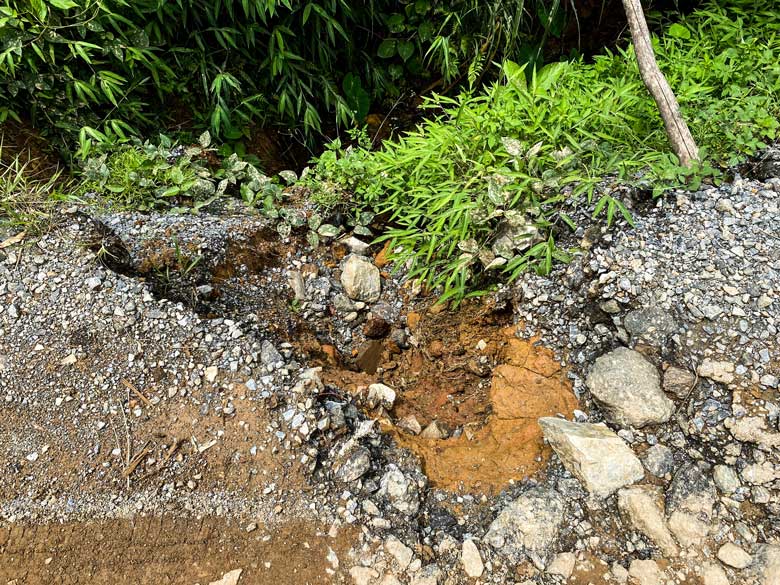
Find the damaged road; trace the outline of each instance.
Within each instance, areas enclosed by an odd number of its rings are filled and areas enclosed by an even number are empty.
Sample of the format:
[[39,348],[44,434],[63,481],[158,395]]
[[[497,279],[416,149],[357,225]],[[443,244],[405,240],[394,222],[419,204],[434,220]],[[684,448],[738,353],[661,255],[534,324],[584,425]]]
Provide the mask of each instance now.
[[780,373],[780,240],[777,236],[779,180],[737,180],[696,193],[673,193],[637,218],[637,229],[606,230],[581,217],[574,238],[580,254],[546,278],[530,275],[484,299],[465,302],[457,311],[439,305],[386,266],[386,252],[349,237],[312,251],[300,240],[281,241],[265,220],[245,214],[182,216],[119,214],[94,218],[74,212],[60,229],[33,242],[15,241],[0,252],[0,583],[115,583],[118,573],[129,583],[328,583],[442,585],[473,583],[752,583],[767,585],[780,581],[780,486],[778,377]]

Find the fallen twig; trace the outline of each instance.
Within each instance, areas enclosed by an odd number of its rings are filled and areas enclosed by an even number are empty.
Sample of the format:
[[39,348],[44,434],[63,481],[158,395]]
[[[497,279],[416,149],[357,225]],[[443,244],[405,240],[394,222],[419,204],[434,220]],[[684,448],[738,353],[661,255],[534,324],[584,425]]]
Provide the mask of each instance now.
[[127,467],[123,472],[123,476],[129,478],[129,477],[142,461],[144,457],[151,453],[150,442],[148,441],[139,452],[132,459]]
[[0,249],[4,249],[22,241],[26,237],[26,233],[27,232],[23,231],[19,233],[6,239],[0,243]]
[[165,456],[156,468],[142,476],[139,481],[142,481],[156,474],[163,470],[166,464],[172,457],[179,448],[183,442],[183,439],[174,438],[174,442],[171,446],[167,452]]
[[218,440],[214,439],[209,442],[202,445],[198,443],[196,438],[192,435],[191,440],[197,452],[200,454],[204,452],[212,447],[217,444]]
[[[120,403],[120,410],[122,414],[123,419],[126,433],[126,452],[125,457],[126,467],[129,467],[131,455],[132,447],[131,437],[127,420],[124,410],[124,405]],[[127,487],[129,490],[130,484],[130,480],[127,476]],[[129,389],[128,391],[128,408],[129,406]]]
[[131,383],[127,380],[123,378],[121,382],[124,386],[130,390],[143,402],[145,406],[149,407],[151,404],[150,400],[142,393]]

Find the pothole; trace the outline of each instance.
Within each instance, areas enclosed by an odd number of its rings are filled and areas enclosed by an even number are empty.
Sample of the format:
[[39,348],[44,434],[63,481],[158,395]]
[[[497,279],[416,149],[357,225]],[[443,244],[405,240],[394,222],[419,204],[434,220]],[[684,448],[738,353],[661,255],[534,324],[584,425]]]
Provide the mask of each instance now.
[[[541,471],[551,453],[543,442],[537,419],[542,416],[569,415],[578,406],[569,382],[552,351],[538,345],[536,340],[518,340],[508,315],[474,304],[457,312],[429,311],[423,315],[407,313],[407,323],[412,334],[411,345],[404,351],[391,340],[376,343],[376,373],[372,374],[334,365],[332,359],[323,372],[324,382],[347,390],[368,408],[368,385],[382,382],[396,391],[397,399],[389,412],[380,406],[368,414],[379,418],[382,428],[401,446],[409,449],[420,457],[426,474],[433,485],[445,489],[494,493],[504,488],[513,480],[520,480]],[[354,356],[350,363],[356,368],[362,356]]]

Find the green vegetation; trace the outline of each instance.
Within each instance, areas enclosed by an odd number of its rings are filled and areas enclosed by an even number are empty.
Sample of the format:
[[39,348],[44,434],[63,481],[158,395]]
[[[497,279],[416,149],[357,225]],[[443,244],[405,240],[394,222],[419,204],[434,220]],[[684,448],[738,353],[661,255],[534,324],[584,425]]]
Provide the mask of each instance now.
[[6,156],[0,143],[0,227],[9,227],[26,231],[30,236],[47,231],[55,221],[53,212],[57,202],[61,198],[60,191],[69,187],[62,179],[60,170],[53,173],[47,169],[35,171],[36,161],[20,154]]
[[426,103],[437,114],[409,133],[373,152],[365,148],[329,152],[319,160],[314,183],[328,192],[316,194],[322,202],[345,200],[388,217],[390,227],[381,239],[393,239],[393,247],[401,247],[398,259],[411,263],[411,274],[445,291],[444,298],[462,296],[496,279],[513,279],[529,267],[546,274],[556,259],[565,260],[567,255],[555,246],[555,237],[565,229],[574,229],[571,210],[583,204],[610,223],[617,214],[631,221],[627,208],[606,189],[598,189],[602,181],[653,188],[657,195],[666,188],[685,184],[694,189],[702,178],[719,174],[715,167],[735,163],[776,137],[780,112],[780,69],[776,57],[780,48],[780,14],[771,8],[757,12],[751,3],[741,1],[720,9],[714,2],[671,28],[656,44],[659,61],[675,89],[708,163],[694,170],[680,168],[671,154],[657,109],[641,83],[631,48],[597,57],[592,64],[579,60],[552,64],[532,73],[509,61],[503,67],[501,80],[482,93],[465,93],[456,98],[439,97]]
[[9,0],[0,5],[0,119],[26,117],[58,144],[69,145],[79,135],[82,156],[90,141],[114,142],[158,128],[161,112],[188,126],[209,130],[217,137],[238,141],[254,121],[317,132],[324,125],[362,123],[371,106],[398,97],[411,79],[415,88],[437,81],[444,86],[460,80],[478,81],[490,60],[503,56],[538,60],[541,42],[562,32],[567,8],[558,0],[421,0],[350,2],[343,0],[296,2],[289,0],[189,0],[181,3],[150,0]]
[[[0,7],[0,121],[24,115],[81,162],[80,182],[67,196],[126,209],[196,212],[226,197],[236,197],[274,220],[282,237],[303,228],[312,247],[347,230],[366,238],[391,241],[400,264],[448,298],[463,298],[532,269],[544,274],[573,253],[556,245],[583,213],[632,222],[628,208],[613,194],[616,184],[660,193],[679,184],[695,189],[703,179],[717,180],[722,171],[777,138],[780,114],[780,2],[773,0],[758,9],[748,0],[709,0],[702,9],[670,25],[654,45],[706,161],[694,169],[682,169],[671,154],[657,108],[641,83],[631,46],[586,60],[581,57],[542,66],[541,55],[548,39],[561,36],[575,13],[561,0],[456,1],[420,0],[353,2],[330,0],[296,3],[286,0],[191,0],[184,2],[105,0],[10,0]],[[340,127],[341,139],[332,141],[303,180],[312,200],[305,210],[284,205],[283,186],[299,180],[294,172],[268,178],[252,159],[216,154],[244,150],[225,143],[240,141],[254,122],[308,130],[310,139],[321,127]],[[0,168],[0,222],[23,226],[47,222],[60,177],[31,178],[18,159]],[[415,130],[378,144],[362,128],[370,110],[391,111],[409,88],[439,90],[422,105],[427,116]],[[169,117],[188,130],[150,142],[140,139]],[[194,145],[192,129],[205,130]]]
[[240,196],[249,205],[263,204],[270,208],[281,195],[279,184],[261,173],[255,166],[233,155],[221,161],[221,166],[215,168],[209,164],[209,156],[212,152],[210,134],[206,132],[200,137],[198,145],[186,147],[174,143],[170,138],[161,135],[158,143],[134,141],[115,147],[102,147],[107,152],[99,152],[85,161],[82,181],[72,194],[75,198],[87,198],[91,195],[99,195],[101,201],[117,209],[166,209],[177,212],[197,211],[227,194]]

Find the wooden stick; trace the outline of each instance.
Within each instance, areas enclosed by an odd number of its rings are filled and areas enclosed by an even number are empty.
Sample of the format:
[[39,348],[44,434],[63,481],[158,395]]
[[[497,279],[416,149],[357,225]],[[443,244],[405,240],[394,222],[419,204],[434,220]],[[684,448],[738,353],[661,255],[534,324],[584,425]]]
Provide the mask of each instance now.
[[151,404],[150,400],[143,394],[131,383],[127,380],[123,378],[121,382],[124,386],[130,390],[143,402],[145,406],[149,407]]
[[22,241],[26,236],[26,232],[22,231],[17,234],[6,239],[0,242],[0,250],[4,249]]
[[142,481],[163,470],[166,464],[172,457],[181,445],[183,442],[183,440],[174,437],[174,442],[169,449],[162,461],[158,465],[157,467],[141,477],[139,481]]
[[127,467],[123,472],[123,476],[129,479],[129,477],[142,461],[145,456],[151,453],[151,449],[148,440],[143,448],[134,456],[132,460]]
[[[124,404],[120,404],[120,409],[123,419],[125,429],[126,433],[126,452],[125,457],[126,463],[126,467],[128,467],[130,462],[132,447],[132,442],[126,415],[124,411]],[[130,485],[130,479],[128,475],[127,480],[127,488],[129,491]],[[129,388],[127,393],[128,409],[129,407]]]
[[664,123],[667,135],[671,143],[672,147],[682,166],[689,167],[700,159],[698,148],[682,115],[676,98],[668,82],[658,66],[653,50],[649,31],[640,0],[622,0],[629,24],[640,73],[646,87],[656,103]]

